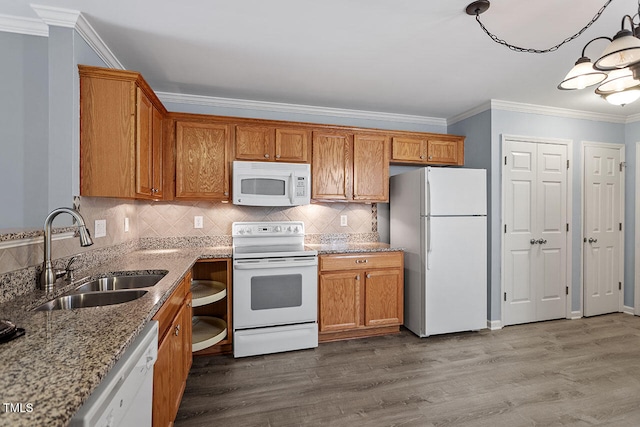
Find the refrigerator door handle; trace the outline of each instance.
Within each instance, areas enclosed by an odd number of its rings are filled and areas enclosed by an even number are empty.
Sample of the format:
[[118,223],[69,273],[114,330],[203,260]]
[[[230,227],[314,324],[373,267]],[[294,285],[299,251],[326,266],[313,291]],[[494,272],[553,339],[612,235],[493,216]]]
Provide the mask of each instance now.
[[432,245],[431,240],[431,220],[430,216],[427,216],[426,220],[427,224],[427,270],[430,270],[431,260]]

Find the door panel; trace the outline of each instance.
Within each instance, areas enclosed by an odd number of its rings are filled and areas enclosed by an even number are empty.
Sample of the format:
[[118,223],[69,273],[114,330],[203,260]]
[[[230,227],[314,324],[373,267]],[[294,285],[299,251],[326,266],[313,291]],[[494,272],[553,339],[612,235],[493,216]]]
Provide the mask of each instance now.
[[621,307],[621,293],[619,289],[621,278],[620,270],[621,244],[621,193],[620,150],[616,148],[585,146],[585,153],[584,236],[586,240],[584,254],[584,316],[590,316],[619,311]]
[[567,210],[567,147],[563,145],[508,141],[505,145],[506,164],[504,168],[506,234],[504,241],[504,313],[503,320],[506,325],[561,318],[566,316]]

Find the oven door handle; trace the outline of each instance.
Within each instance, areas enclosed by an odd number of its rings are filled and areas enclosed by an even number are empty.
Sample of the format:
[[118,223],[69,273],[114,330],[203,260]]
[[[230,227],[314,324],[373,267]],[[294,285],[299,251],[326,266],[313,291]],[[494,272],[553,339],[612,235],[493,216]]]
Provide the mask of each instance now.
[[310,258],[295,258],[289,259],[279,258],[275,258],[267,260],[234,260],[234,269],[239,270],[252,270],[259,269],[282,268],[292,268],[299,267],[318,266],[317,258],[314,257]]

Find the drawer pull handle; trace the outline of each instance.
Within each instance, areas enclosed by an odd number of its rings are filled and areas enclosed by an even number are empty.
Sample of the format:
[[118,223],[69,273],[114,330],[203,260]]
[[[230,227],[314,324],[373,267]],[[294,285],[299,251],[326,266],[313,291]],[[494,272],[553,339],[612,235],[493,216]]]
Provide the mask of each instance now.
[[366,275],[367,278],[371,278],[371,275],[369,274]]
[[360,280],[360,275],[357,275],[355,279],[356,280]]
[[368,259],[366,259],[362,260],[358,259],[354,262],[359,263],[367,263],[368,261]]

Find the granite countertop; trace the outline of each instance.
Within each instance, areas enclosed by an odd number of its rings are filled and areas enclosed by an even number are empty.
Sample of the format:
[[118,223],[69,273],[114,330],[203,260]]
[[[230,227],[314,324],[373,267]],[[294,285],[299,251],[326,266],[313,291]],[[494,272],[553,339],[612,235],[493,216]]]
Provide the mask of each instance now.
[[[0,396],[2,403],[21,404],[22,412],[12,412],[0,406],[0,425],[23,426],[65,426],[98,385],[147,323],[155,314],[197,260],[211,258],[232,258],[232,248],[226,246],[171,249],[155,249],[135,251],[80,273],[75,277],[96,276],[110,272],[125,271],[168,270],[168,274],[141,298],[124,304],[72,310],[32,311],[37,306],[75,288],[83,279],[67,285],[50,294],[36,290],[0,305],[0,319],[7,319],[26,330],[25,336],[0,345],[0,359],[4,362],[0,374]],[[341,243],[305,245],[323,254],[335,253],[392,251],[403,250],[383,243]]]
[[105,264],[82,272],[82,276],[96,276],[100,274],[119,271],[168,270],[168,274],[141,298],[124,304],[72,310],[32,311],[34,307],[74,288],[77,284],[68,285],[53,294],[37,290],[0,305],[0,319],[8,319],[27,331],[24,336],[0,345],[0,360],[4,361],[0,374],[0,395],[2,403],[21,404],[22,412],[14,412],[0,406],[0,425],[23,426],[64,426],[97,386],[146,324],[154,315],[198,259],[231,257],[231,247],[193,249],[147,250],[130,253]]
[[348,242],[340,241],[342,242],[319,244],[305,244],[306,247],[317,250],[319,255],[326,254],[350,253],[363,252],[379,252],[398,251],[402,251],[404,248],[392,247],[388,243],[374,242]]

